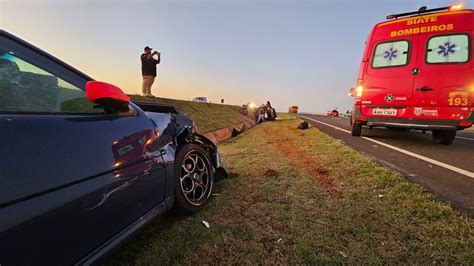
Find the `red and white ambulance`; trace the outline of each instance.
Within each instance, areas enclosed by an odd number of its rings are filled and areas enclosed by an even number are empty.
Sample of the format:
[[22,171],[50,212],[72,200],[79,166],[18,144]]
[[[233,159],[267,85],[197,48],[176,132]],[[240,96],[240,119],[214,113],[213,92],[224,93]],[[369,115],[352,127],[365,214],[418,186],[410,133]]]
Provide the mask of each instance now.
[[422,7],[418,11],[387,16],[387,21],[376,24],[367,40],[358,76],[357,86],[351,90],[355,99],[353,115],[351,121],[353,136],[360,136],[362,126],[375,127],[385,127],[391,129],[415,129],[425,131],[432,130],[434,142],[445,144],[451,144],[455,137],[456,131],[471,127],[474,121],[474,67],[472,39],[474,31],[474,11],[455,4],[455,6],[432,9]]

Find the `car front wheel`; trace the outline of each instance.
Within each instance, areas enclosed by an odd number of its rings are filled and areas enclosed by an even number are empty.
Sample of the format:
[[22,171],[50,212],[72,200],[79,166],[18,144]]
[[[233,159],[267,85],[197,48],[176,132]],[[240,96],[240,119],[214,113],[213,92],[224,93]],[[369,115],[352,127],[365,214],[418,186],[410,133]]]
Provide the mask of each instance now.
[[187,144],[179,149],[175,161],[175,198],[174,209],[179,213],[195,213],[204,207],[208,202],[212,192],[214,181],[212,166],[209,158],[206,152],[199,146],[195,144]]

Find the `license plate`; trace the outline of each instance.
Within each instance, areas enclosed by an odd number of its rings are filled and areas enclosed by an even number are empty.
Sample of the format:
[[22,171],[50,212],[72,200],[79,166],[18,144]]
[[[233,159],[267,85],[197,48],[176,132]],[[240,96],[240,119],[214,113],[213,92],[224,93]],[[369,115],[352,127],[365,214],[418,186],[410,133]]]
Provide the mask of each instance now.
[[375,108],[372,113],[373,115],[388,116],[396,116],[397,114],[397,110],[395,109],[385,109]]

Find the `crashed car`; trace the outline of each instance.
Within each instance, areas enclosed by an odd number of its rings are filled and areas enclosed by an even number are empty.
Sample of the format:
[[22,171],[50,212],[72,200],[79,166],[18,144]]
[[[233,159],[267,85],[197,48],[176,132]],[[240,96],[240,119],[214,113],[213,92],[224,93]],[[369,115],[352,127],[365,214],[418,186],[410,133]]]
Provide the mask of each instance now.
[[201,210],[209,200],[216,181],[227,176],[215,144],[198,134],[191,117],[179,113],[171,106],[146,103],[134,103],[118,88],[109,84],[96,81],[67,64],[26,42],[4,31],[0,31],[0,181],[0,265],[71,264],[88,264],[102,257],[157,216],[171,209],[183,213],[192,213]]

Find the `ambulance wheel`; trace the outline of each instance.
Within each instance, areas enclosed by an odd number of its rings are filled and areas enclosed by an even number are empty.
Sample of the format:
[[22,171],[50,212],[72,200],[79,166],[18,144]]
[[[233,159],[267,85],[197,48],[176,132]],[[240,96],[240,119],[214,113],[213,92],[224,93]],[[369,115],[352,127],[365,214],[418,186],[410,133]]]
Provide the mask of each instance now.
[[351,135],[354,136],[360,137],[361,136],[362,128],[362,124],[355,122],[352,125],[351,131]]
[[439,144],[450,145],[454,140],[456,135],[456,131],[454,130],[433,130],[432,132],[433,140],[434,142]]

